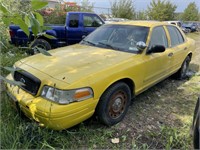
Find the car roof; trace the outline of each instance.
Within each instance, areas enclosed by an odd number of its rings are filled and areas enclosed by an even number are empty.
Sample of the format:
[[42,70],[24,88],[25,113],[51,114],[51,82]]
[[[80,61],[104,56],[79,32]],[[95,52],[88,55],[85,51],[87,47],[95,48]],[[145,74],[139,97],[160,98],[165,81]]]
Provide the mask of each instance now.
[[169,24],[165,22],[155,21],[145,21],[141,20],[143,21],[130,21],[118,22],[110,23],[112,24],[127,25],[131,25],[142,26],[151,27],[163,25],[169,25]]
[[164,21],[167,22],[182,22],[180,21]]
[[96,13],[90,12],[82,12],[74,11],[70,11],[66,13],[77,14],[94,14]]

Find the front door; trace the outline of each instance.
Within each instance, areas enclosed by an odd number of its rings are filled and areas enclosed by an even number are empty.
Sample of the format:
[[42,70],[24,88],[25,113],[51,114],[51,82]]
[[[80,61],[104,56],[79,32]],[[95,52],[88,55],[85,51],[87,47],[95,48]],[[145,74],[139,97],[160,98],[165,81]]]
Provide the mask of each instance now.
[[153,53],[147,54],[144,56],[145,66],[145,73],[143,82],[144,84],[144,88],[147,88],[152,85],[158,82],[165,77],[168,73],[169,72],[167,72],[170,67],[171,55],[170,49],[168,47],[168,41],[165,30],[164,30],[163,26],[159,26],[154,28],[153,28],[149,45],[147,51],[152,47],[156,45],[162,45],[166,48],[164,52],[157,53]]
[[80,21],[81,17],[80,14],[76,13],[73,14],[72,12],[71,14],[69,14],[67,21],[67,25],[66,29],[67,33],[66,35],[67,43],[70,44],[74,44],[80,42],[82,39],[82,27],[79,25],[81,24]]

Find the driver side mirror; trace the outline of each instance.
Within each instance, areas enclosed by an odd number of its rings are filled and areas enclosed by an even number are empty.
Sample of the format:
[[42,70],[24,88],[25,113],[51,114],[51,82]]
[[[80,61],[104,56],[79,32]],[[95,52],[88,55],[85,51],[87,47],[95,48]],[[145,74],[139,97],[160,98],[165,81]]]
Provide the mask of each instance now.
[[138,49],[142,51],[147,47],[145,43],[142,41],[140,41],[136,43],[136,45],[137,49]]
[[165,47],[162,45],[154,45],[156,46],[152,46],[147,52],[147,54],[154,53],[160,53],[165,51]]
[[87,36],[85,35],[83,35],[82,38],[83,39]]

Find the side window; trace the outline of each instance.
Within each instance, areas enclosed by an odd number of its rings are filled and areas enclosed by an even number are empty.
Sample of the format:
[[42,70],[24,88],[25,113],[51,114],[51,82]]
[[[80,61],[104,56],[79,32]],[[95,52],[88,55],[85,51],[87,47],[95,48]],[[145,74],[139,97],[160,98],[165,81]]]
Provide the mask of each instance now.
[[157,27],[156,27],[153,29],[150,43],[150,47],[156,45],[161,45],[165,46],[166,49],[168,46],[168,42],[164,28],[161,26]]
[[70,14],[69,19],[69,27],[76,28],[78,28],[79,24],[79,15],[77,14]]
[[169,32],[171,41],[171,45],[172,47],[180,44],[184,42],[184,39],[182,35],[178,29],[176,27],[172,26],[167,26],[167,28]]
[[94,20],[97,24],[97,27],[101,26],[102,24],[103,26],[103,22],[100,20],[101,19],[96,16],[94,16]]
[[181,27],[181,23],[179,22],[177,22],[177,24],[180,28]]
[[103,23],[97,16],[89,15],[84,15],[83,18],[84,23],[84,27],[98,27],[102,25]]
[[176,28],[174,29],[176,30],[179,40],[179,42],[180,44],[184,42],[184,39],[182,35],[178,29]]
[[171,24],[175,25],[177,24],[173,22]]

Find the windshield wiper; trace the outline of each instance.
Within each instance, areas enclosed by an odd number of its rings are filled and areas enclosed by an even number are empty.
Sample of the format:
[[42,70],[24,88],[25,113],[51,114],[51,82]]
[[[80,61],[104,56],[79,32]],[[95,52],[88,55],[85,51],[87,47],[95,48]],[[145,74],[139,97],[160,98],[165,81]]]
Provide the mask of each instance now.
[[87,43],[93,46],[96,46],[96,44],[90,41],[85,40],[83,39],[82,41]]
[[108,48],[114,49],[115,50],[119,50],[119,48],[114,47],[111,45],[106,43],[100,42],[97,43],[107,47]]

